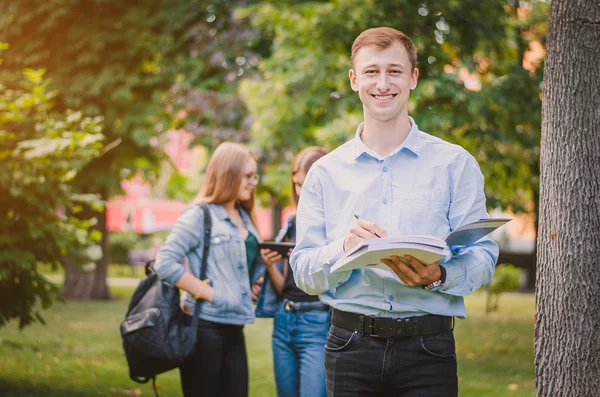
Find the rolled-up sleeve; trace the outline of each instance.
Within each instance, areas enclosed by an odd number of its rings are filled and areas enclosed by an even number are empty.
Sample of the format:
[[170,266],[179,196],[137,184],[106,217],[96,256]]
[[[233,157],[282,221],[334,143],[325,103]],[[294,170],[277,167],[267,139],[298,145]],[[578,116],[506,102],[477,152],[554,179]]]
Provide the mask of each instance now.
[[304,183],[298,207],[296,223],[297,238],[295,247],[290,258],[290,264],[293,270],[295,282],[300,289],[311,295],[322,294],[333,288],[337,287],[350,278],[351,271],[330,274],[330,266],[343,255],[343,244],[345,237],[333,241],[328,244],[326,234],[326,223],[323,198],[323,188],[318,173],[319,167],[313,166],[309,172]]
[[[463,296],[467,295],[490,282],[494,274],[495,265],[499,254],[498,245],[488,237],[484,237],[470,246],[456,247],[456,255],[452,256],[448,261],[442,264],[447,272],[446,281],[439,291],[450,295]],[[476,161],[471,155],[465,152],[453,169],[452,190],[452,199],[449,212],[449,219],[452,230],[471,222],[488,217],[485,204],[486,200],[484,192],[484,178]]]
[[186,255],[194,248],[201,246],[203,243],[203,232],[201,229],[204,219],[204,214],[200,206],[194,205],[187,208],[180,216],[176,224],[157,254],[155,265],[155,269],[159,278],[171,285],[175,285],[186,270],[181,263]]

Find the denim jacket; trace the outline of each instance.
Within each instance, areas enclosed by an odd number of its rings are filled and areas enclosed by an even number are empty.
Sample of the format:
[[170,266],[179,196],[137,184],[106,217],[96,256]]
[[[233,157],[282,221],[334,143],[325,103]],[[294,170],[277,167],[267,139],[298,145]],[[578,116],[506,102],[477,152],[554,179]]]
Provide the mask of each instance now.
[[[261,289],[256,307],[256,316],[261,318],[266,317],[273,317],[277,310],[280,299],[267,273],[265,271],[263,285]],[[279,232],[275,240],[278,242],[284,241],[287,237],[289,241],[295,241],[296,232],[295,227],[295,214],[288,217],[286,224]],[[279,270],[283,275],[283,266],[285,265],[285,261],[283,260],[275,264]]]
[[[225,209],[220,204],[208,204],[212,222],[209,252],[207,264],[207,277],[214,289],[213,302],[202,301],[199,318],[214,322],[239,325],[252,323],[255,318],[250,287],[264,272],[265,268],[259,255],[251,268],[252,272],[250,276],[246,260],[245,244],[236,225],[231,221]],[[183,211],[167,239],[158,252],[155,267],[158,277],[168,284],[174,285],[187,270],[195,276],[199,277],[204,241],[203,227],[204,213],[199,205],[192,205]],[[260,242],[260,237],[249,216],[244,210],[240,209],[241,216],[248,231]],[[185,291],[182,295],[182,302],[193,309],[196,300]]]

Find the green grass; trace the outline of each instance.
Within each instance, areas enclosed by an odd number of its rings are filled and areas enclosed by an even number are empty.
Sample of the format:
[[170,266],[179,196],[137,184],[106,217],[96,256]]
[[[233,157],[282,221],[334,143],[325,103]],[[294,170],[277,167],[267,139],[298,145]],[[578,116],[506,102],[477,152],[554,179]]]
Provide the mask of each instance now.
[[[132,267],[126,264],[110,264],[108,268],[108,277],[125,277],[140,278],[144,277],[144,268],[136,266],[137,267]],[[53,269],[50,265],[40,264],[38,270],[41,274],[46,275],[57,275],[64,276],[65,270],[64,268],[60,267]]]
[[[70,301],[65,304],[58,303],[45,313],[47,326],[37,324],[22,331],[14,324],[0,331],[0,396],[5,397],[74,397],[131,395],[153,396],[151,385],[139,385],[129,379],[125,359],[120,346],[119,324],[124,315],[132,287],[111,288],[116,299],[106,302],[84,302]],[[461,397],[516,397],[535,397],[533,365],[533,317],[534,295],[511,294],[500,297],[500,312],[487,316],[483,313],[484,294],[475,294],[467,299],[469,319],[456,322],[456,336],[459,359],[459,384]],[[255,324],[245,327],[250,370],[250,397],[275,396],[270,341],[272,322],[268,319],[259,319]],[[158,376],[158,387],[161,397],[181,396],[177,371]]]

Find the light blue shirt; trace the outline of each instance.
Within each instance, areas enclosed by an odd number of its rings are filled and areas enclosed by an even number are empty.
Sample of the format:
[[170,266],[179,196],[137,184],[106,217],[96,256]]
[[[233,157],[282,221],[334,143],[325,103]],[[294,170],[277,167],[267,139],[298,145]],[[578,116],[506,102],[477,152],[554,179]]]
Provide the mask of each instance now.
[[484,178],[475,159],[461,147],[444,141],[419,130],[413,119],[409,117],[412,127],[405,141],[384,159],[370,149],[361,141],[362,123],[358,128],[355,138],[318,160],[311,168],[304,183],[297,213],[297,242],[290,261],[298,287],[311,295],[318,294],[323,302],[337,309],[371,316],[399,318],[431,314],[466,317],[463,297],[488,283],[492,279],[498,255],[498,245],[489,238],[484,238],[472,245],[455,249],[456,254],[441,261],[447,272],[446,284],[434,291],[427,291],[418,286],[411,287],[402,282],[393,272],[380,269],[360,269],[330,274],[330,267],[343,253],[343,242],[355,220],[354,212],[366,220],[373,221],[386,230],[388,236],[419,234],[445,238],[449,232],[464,224],[488,217],[485,205]]

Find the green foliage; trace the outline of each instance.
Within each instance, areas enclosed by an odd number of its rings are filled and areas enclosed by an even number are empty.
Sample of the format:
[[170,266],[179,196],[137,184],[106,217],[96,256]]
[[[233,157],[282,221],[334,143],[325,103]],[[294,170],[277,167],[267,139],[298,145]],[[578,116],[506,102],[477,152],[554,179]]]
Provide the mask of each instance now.
[[[246,105],[238,93],[238,85],[243,78],[256,75],[256,68],[261,56],[269,51],[269,41],[250,26],[250,18],[235,13],[236,6],[252,4],[261,4],[259,0],[213,0],[207,2],[206,13],[189,32],[189,56],[178,59],[180,71],[165,100],[168,104],[166,110],[171,120],[170,128],[182,128],[195,134],[193,145],[201,145],[206,148],[209,154],[223,141],[231,141],[247,143],[251,140],[250,131],[252,120],[248,113]],[[192,198],[197,192],[197,184],[180,176],[172,176],[166,192],[169,197],[187,200]],[[262,183],[257,189],[264,195]]]
[[520,285],[524,275],[523,269],[518,268],[510,264],[503,264],[496,267],[493,279],[486,287],[487,295],[486,313],[492,312],[498,309],[498,304],[499,298],[502,293],[516,290]]
[[193,199],[197,194],[197,190],[195,191],[190,189],[190,185],[192,185],[192,181],[190,181],[190,177],[180,174],[182,173],[174,172],[169,178],[166,184],[164,193],[167,198],[184,201],[189,201]]
[[79,263],[85,264],[98,259],[101,255],[99,247],[90,242],[100,237],[88,231],[95,219],[83,221],[71,215],[78,213],[83,205],[101,207],[102,203],[93,195],[76,195],[73,190],[72,181],[88,162],[100,155],[102,140],[100,117],[93,118],[83,117],[81,112],[67,111],[63,114],[52,113],[52,106],[56,93],[48,90],[49,81],[43,78],[45,71],[26,69],[15,90],[0,86],[0,196],[0,328],[12,319],[18,319],[21,328],[36,320],[44,321],[38,312],[38,303],[45,309],[56,296],[57,288],[40,276],[37,267],[40,262],[56,267],[66,255],[75,257]]
[[145,252],[149,259],[155,253],[168,236],[169,231],[163,231],[142,235],[132,231],[122,231],[118,232],[111,232],[109,235],[109,252],[112,265],[113,264],[130,264],[129,257],[129,252],[132,251]]
[[[51,80],[51,88],[57,90],[56,109],[62,112],[69,108],[80,109],[86,117],[103,116],[107,152],[88,163],[73,181],[81,193],[99,193],[104,200],[121,191],[120,179],[141,174],[152,183],[158,179],[161,163],[166,157],[163,152],[164,134],[186,111],[168,103],[173,102],[176,95],[167,96],[168,90],[176,83],[187,82],[194,85],[202,83],[215,92],[219,92],[225,73],[221,62],[206,56],[214,49],[234,49],[231,43],[244,42],[252,38],[235,36],[235,23],[229,24],[224,39],[214,28],[219,25],[219,15],[232,7],[229,0],[143,0],[132,2],[117,0],[91,0],[83,2],[68,0],[55,0],[48,2],[25,0],[4,0],[0,14],[0,37],[10,43],[0,74],[0,82],[9,87],[23,68],[45,68]],[[84,288],[93,298],[107,297],[103,270],[107,263],[106,257],[97,263],[98,269],[94,276],[94,288]],[[238,71],[236,59],[225,58],[234,74]],[[67,287],[76,285],[79,275],[73,274]],[[98,223],[97,228],[102,234],[107,233],[104,223]],[[84,211],[82,218],[95,215],[90,211]],[[221,114],[220,103],[213,113]]]
[[[269,41],[250,25],[250,18],[235,13],[236,7],[262,3],[258,0],[205,0],[193,2],[194,23],[181,29],[180,50],[169,48],[175,55],[161,66],[172,69],[174,78],[168,91],[162,97],[164,121],[155,126],[159,131],[182,128],[193,133],[195,138],[191,145],[202,145],[210,154],[222,141],[233,141],[245,143],[250,141],[250,128],[252,121],[245,105],[238,93],[238,86],[242,78],[256,74],[256,67],[261,56],[269,52]],[[186,201],[191,199],[198,193],[198,178],[178,174],[174,169],[165,173],[170,175],[162,193],[167,197]],[[263,202],[270,201],[271,192],[261,184],[258,188]],[[165,135],[154,140],[160,148],[165,142]],[[168,14],[180,12],[174,7],[169,6]],[[164,178],[165,168],[159,171]],[[131,175],[133,171],[129,170],[123,174]],[[181,0],[181,4],[191,3]]]
[[128,258],[129,251],[133,250],[139,243],[141,238],[136,232],[115,232],[109,234],[109,254],[112,263],[127,264],[129,263],[129,256]]
[[156,180],[159,162],[163,155],[161,148],[151,145],[152,139],[168,129],[169,120],[163,118],[164,96],[181,72],[190,70],[192,63],[188,55],[191,42],[190,29],[207,16],[210,1],[197,1],[173,0],[125,2],[118,0],[93,0],[83,3],[64,0],[45,2],[15,0],[3,2],[3,14],[0,18],[0,29],[3,39],[10,43],[0,75],[0,80],[6,85],[22,68],[45,68],[54,88],[58,90],[56,105],[60,112],[67,108],[81,109],[86,116],[104,116],[106,142],[115,144],[110,151],[90,163],[83,174],[76,181],[83,192],[100,192],[105,199],[120,191],[120,181],[123,175],[133,175],[141,171],[150,180]]
[[[536,0],[531,2],[499,1],[419,1],[332,0],[307,2],[285,2],[265,1],[238,11],[239,16],[252,18],[253,26],[272,42],[269,56],[263,57],[258,65],[261,77],[244,79],[239,89],[252,118],[252,144],[258,148],[263,163],[273,165],[288,163],[293,155],[305,146],[318,144],[333,148],[351,138],[362,118],[362,106],[357,95],[351,89],[347,78],[350,67],[350,48],[355,37],[364,29],[377,26],[392,26],[400,29],[412,38],[419,52],[419,83],[410,100],[409,111],[421,129],[454,143],[461,144],[478,159],[486,179],[486,191],[490,208],[500,207],[523,211],[530,202],[536,199],[541,108],[541,65],[532,71],[523,68],[523,59],[530,43],[536,41],[544,43],[548,3]],[[289,187],[277,185],[275,176],[267,188],[283,198]],[[288,172],[286,167],[269,167],[268,173]]]

